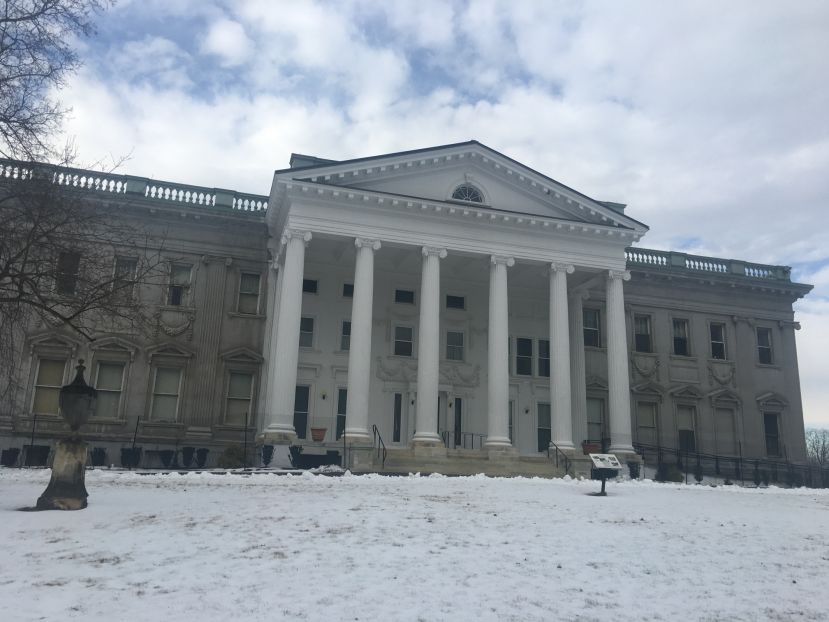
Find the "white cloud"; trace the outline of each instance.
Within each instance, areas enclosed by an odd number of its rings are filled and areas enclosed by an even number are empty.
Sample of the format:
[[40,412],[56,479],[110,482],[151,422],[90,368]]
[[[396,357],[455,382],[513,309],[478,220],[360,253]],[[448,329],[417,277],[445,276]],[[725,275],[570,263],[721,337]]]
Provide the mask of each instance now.
[[249,59],[253,51],[253,43],[248,37],[243,26],[239,22],[223,18],[219,18],[211,23],[201,47],[203,53],[219,56],[222,67],[235,67],[241,65]]
[[[829,259],[829,221],[825,207],[829,186],[829,40],[829,5],[809,0],[784,5],[767,1],[733,2],[723,6],[688,2],[560,3],[499,0],[456,2],[285,2],[277,9],[268,1],[155,3],[151,6],[165,18],[166,32],[129,33],[130,11],[145,11],[143,3],[119,5],[125,45],[113,52],[121,76],[107,81],[90,71],[80,75],[63,97],[76,111],[70,127],[88,160],[133,150],[129,173],[267,193],[272,169],[285,166],[292,150],[334,158],[353,157],[475,138],[593,197],[629,203],[628,213],[652,226],[643,244],[669,247],[676,240],[693,240],[693,250],[761,262],[824,265]],[[825,328],[829,323],[829,285],[824,271],[813,273],[816,289],[798,308],[805,329],[798,334],[807,419],[826,402]],[[201,80],[214,80],[207,96],[192,86],[193,54],[199,50],[218,55],[223,65],[234,67],[233,79],[203,66]],[[170,42],[171,24],[182,36]]]

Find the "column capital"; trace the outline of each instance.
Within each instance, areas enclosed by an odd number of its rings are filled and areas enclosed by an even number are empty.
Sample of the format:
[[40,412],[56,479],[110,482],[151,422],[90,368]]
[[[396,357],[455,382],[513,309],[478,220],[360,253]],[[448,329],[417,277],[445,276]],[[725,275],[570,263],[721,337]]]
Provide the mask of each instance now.
[[371,249],[373,251],[378,251],[381,247],[381,242],[376,239],[358,237],[354,239],[355,247],[360,248],[366,247]]
[[430,246],[423,246],[421,250],[423,256],[425,257],[433,255],[439,257],[437,258],[442,259],[447,256],[447,252],[446,248]]
[[281,245],[283,246],[287,244],[290,239],[301,239],[306,245],[312,240],[312,235],[311,231],[286,228],[283,231],[281,238]]
[[511,256],[501,255],[490,255],[490,260],[491,264],[504,264],[508,267],[512,267],[515,263],[515,258]]
[[629,281],[631,277],[630,271],[625,270],[609,270],[607,276],[608,280],[614,280],[619,279],[625,281]]
[[552,262],[550,265],[550,269],[552,273],[559,272],[564,272],[567,274],[573,274],[575,270],[574,265],[565,263]]

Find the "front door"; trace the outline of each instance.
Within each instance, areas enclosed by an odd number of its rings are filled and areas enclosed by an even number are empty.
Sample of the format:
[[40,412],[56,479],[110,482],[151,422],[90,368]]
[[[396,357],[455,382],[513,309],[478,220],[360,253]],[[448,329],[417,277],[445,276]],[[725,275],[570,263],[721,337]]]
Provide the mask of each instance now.
[[454,419],[454,447],[462,446],[462,399],[456,396],[453,401]]

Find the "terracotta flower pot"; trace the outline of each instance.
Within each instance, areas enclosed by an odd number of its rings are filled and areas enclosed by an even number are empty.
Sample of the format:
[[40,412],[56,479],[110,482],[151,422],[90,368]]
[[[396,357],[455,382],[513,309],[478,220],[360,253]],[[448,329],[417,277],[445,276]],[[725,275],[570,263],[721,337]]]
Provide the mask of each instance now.
[[310,428],[312,440],[315,442],[322,442],[324,439],[328,428],[322,427],[312,427]]

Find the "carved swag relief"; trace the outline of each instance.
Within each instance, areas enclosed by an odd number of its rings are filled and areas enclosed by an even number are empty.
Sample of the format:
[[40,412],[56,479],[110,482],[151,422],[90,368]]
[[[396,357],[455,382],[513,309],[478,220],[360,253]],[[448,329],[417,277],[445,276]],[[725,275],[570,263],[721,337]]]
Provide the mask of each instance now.
[[[439,365],[439,383],[459,386],[474,387],[479,385],[480,379],[480,365],[472,366],[467,364],[442,361]],[[376,377],[384,381],[407,382],[417,382],[417,361],[402,361],[385,359],[381,357],[376,357],[377,367]]]

